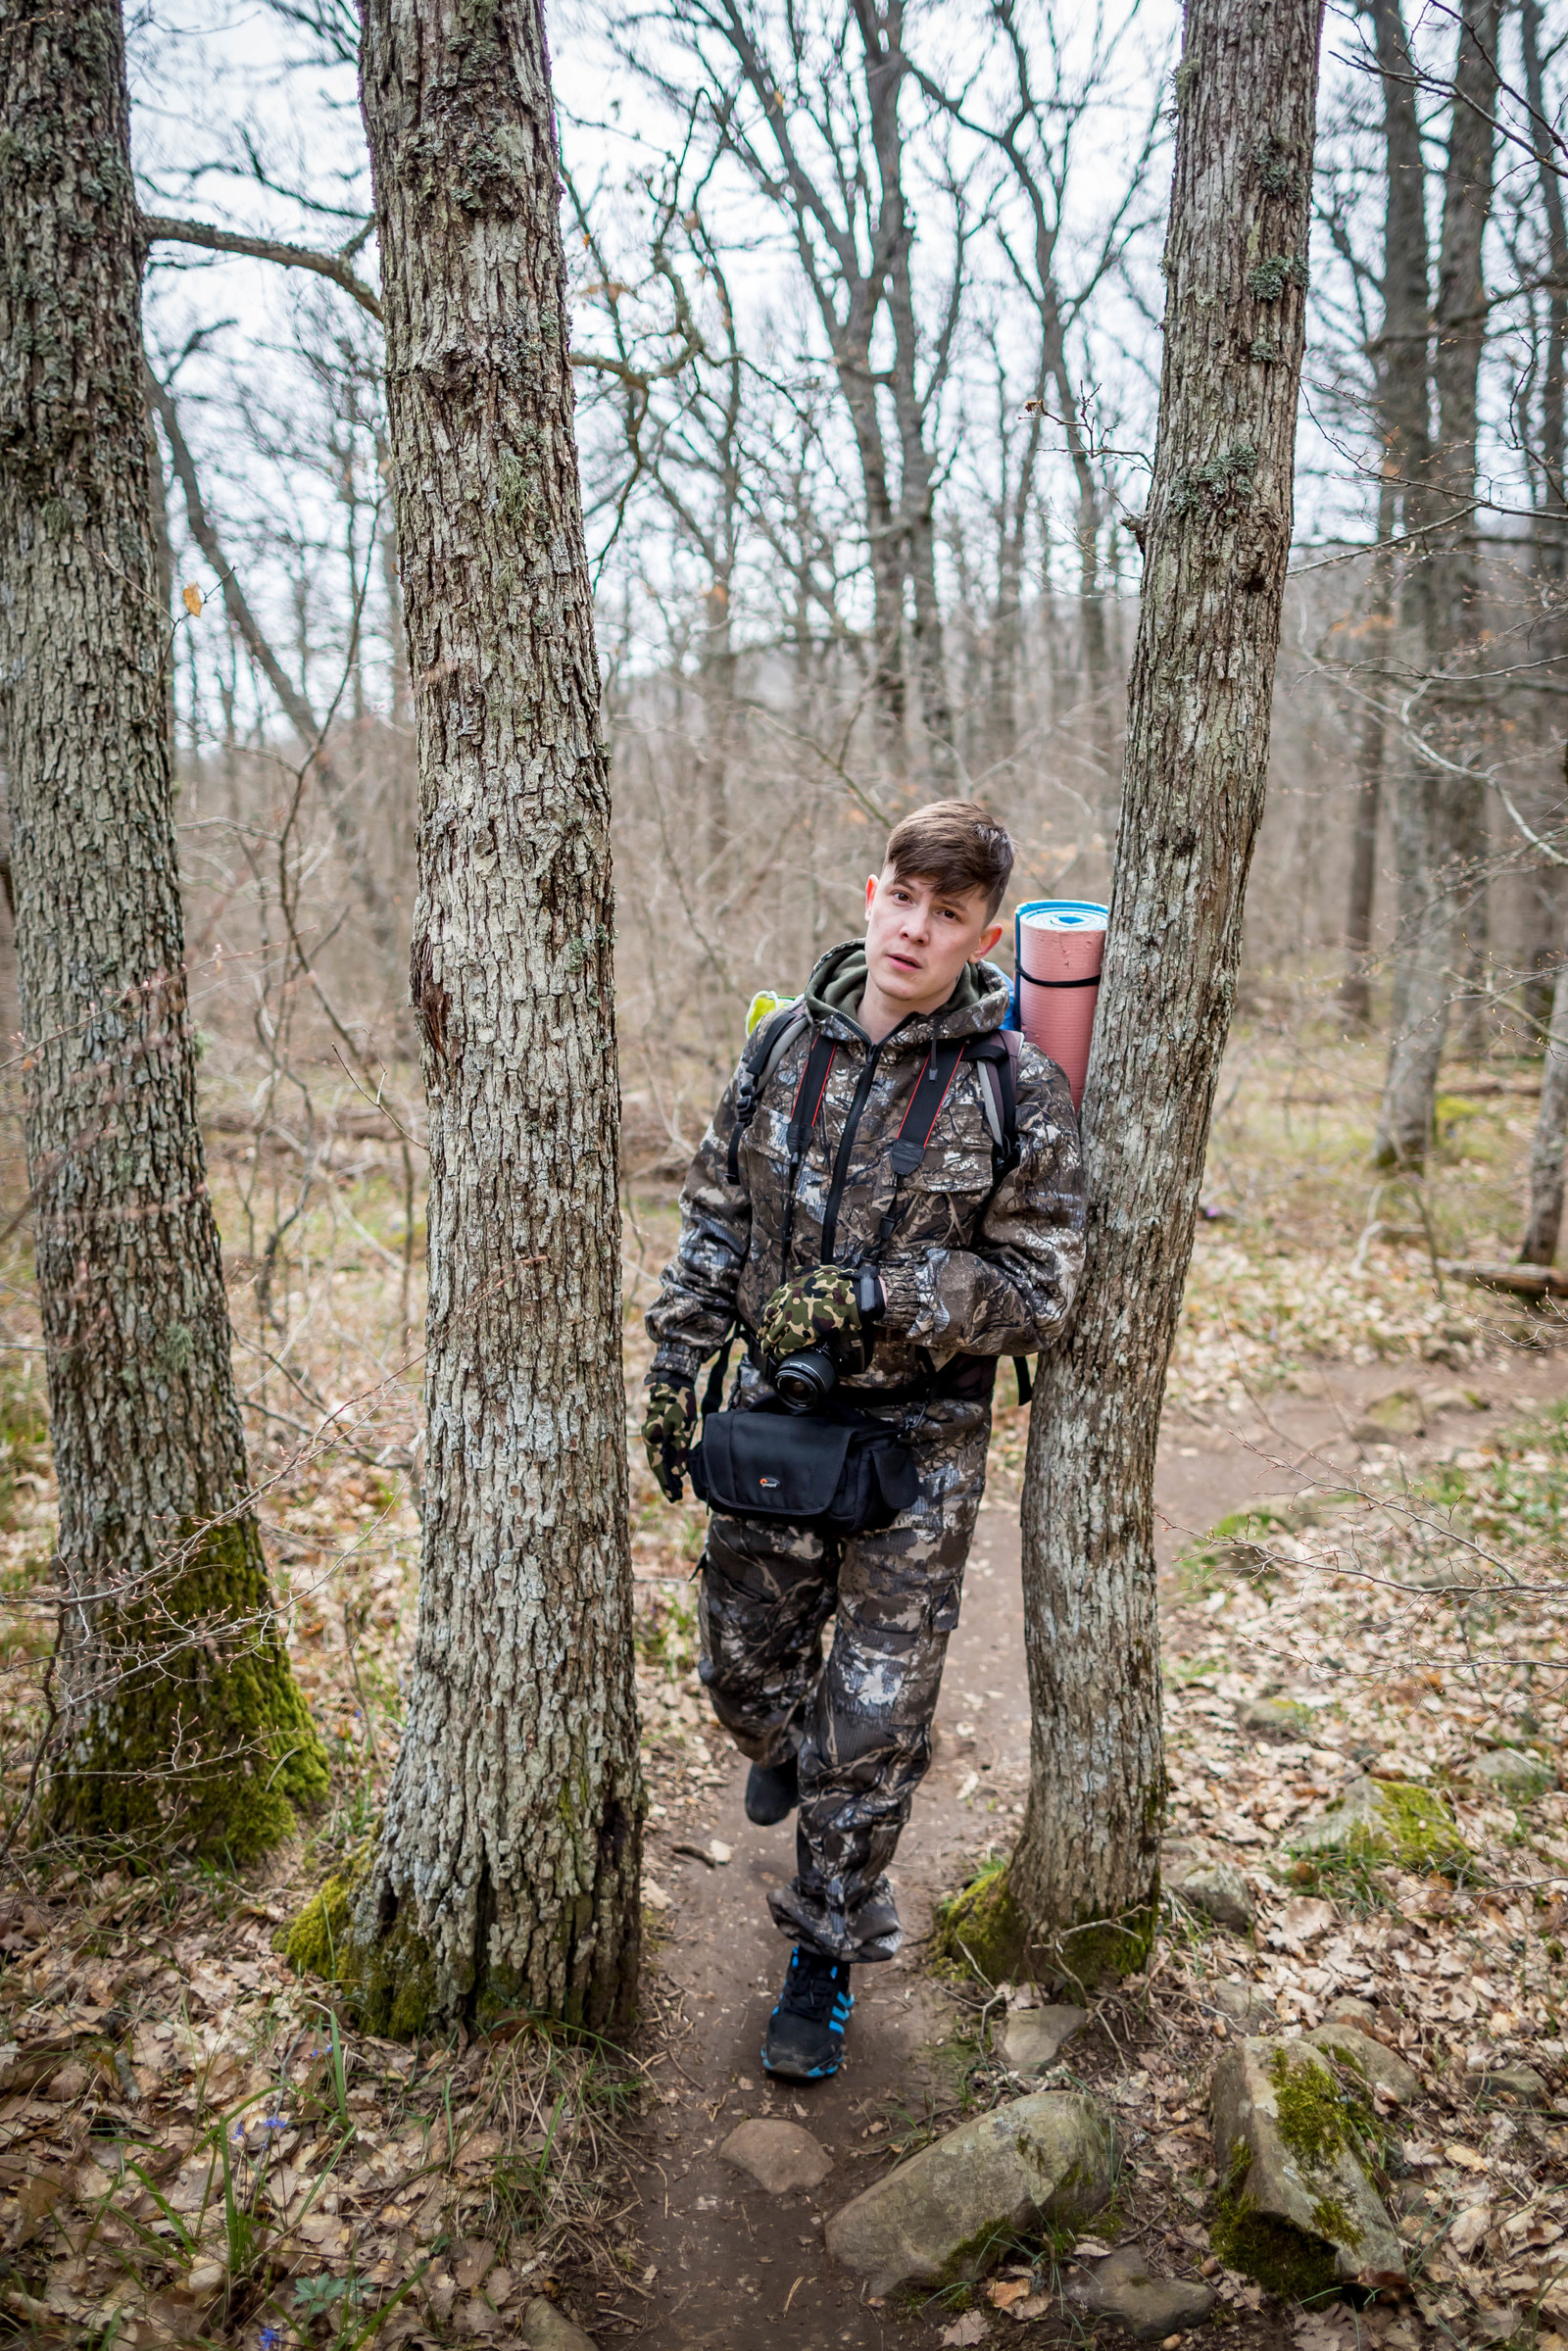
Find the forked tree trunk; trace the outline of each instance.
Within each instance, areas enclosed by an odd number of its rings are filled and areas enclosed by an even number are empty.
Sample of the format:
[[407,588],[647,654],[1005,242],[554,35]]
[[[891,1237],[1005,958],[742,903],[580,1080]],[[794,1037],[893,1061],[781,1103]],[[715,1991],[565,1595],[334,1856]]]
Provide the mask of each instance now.
[[378,1852],[354,1894],[350,1983],[381,2032],[523,2009],[612,2029],[631,2016],[639,1944],[641,1789],[635,1709],[622,1384],[609,785],[579,490],[550,74],[538,0],[507,0],[468,14],[368,0],[361,70],[386,298],[390,436],[420,776],[419,872],[411,981],[422,1030],[430,1139],[427,1443],[420,1609],[404,1730]]
[[0,660],[6,725],[27,1155],[59,1503],[58,1571],[63,1590],[54,1694],[61,1716],[50,1795],[57,1829],[147,1848],[173,1837],[248,1859],[291,1827],[291,1801],[325,1795],[327,1765],[277,1635],[248,1482],[220,1258],[199,1130],[173,820],[167,599],[160,587],[142,371],[140,273],[119,0],[44,9],[5,0],[0,22]]
[[1152,1491],[1162,1393],[1192,1242],[1212,1103],[1235,990],[1246,878],[1264,801],[1272,689],[1289,547],[1321,0],[1281,0],[1265,11],[1239,0],[1190,0],[1178,88],[1175,186],[1164,261],[1168,293],[1159,418],[1106,956],[1084,1109],[1091,1222],[1083,1295],[1071,1337],[1047,1367],[1033,1412],[1023,1508],[1026,1639],[1033,1715],[1031,1790],[1021,1837],[1006,1871],[963,1899],[957,1926],[981,1962],[1088,1984],[1140,1963],[1153,1937],[1163,1786]]

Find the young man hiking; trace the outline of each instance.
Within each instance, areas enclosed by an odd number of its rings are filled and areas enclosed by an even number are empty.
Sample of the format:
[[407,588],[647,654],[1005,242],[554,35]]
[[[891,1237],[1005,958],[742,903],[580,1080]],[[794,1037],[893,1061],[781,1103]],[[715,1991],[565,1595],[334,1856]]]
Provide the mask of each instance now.
[[[886,1872],[931,1752],[930,1727],[983,1488],[997,1360],[1049,1347],[1069,1319],[1083,1260],[1084,1198],[1077,1127],[1062,1073],[1028,1044],[997,1034],[1008,1004],[1006,977],[988,961],[1014,856],[1008,834],[976,804],[949,800],[912,813],[892,833],[882,872],[866,884],[866,938],[824,955],[799,1003],[776,1010],[755,1031],[684,1183],[680,1241],[647,1319],[655,1349],[643,1434],[656,1478],[673,1500],[689,1464],[713,1506],[700,1575],[701,1675],[719,1720],[752,1763],[745,1809],[764,1826],[799,1808],[796,1875],[768,1903],[795,1949],[762,2053],[767,2072],[805,2081],[836,2072],[849,2009],[851,1966],[892,1957],[903,1937]],[[746,1348],[726,1414],[710,1392],[700,1459],[692,1462],[698,1372],[738,1334]],[[804,1505],[811,1516],[768,1516],[769,1494]],[[836,1620],[825,1668],[821,1635]]]

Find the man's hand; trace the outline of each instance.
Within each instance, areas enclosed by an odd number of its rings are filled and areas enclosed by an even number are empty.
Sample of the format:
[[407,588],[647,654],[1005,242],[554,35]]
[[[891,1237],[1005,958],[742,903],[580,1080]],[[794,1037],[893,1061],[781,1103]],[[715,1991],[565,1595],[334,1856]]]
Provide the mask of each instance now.
[[820,1265],[792,1277],[769,1296],[758,1324],[758,1341],[763,1357],[774,1363],[799,1350],[831,1342],[841,1334],[858,1334],[862,1325],[854,1277],[831,1265]]
[[650,1467],[662,1493],[672,1502],[680,1502],[683,1491],[681,1481],[689,1459],[691,1436],[696,1417],[694,1389],[657,1381],[650,1385],[642,1434]]

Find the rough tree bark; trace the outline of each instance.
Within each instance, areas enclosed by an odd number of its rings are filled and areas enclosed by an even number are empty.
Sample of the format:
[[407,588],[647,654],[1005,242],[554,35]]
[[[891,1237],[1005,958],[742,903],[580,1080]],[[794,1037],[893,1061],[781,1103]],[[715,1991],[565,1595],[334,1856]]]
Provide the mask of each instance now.
[[[1568,227],[1556,157],[1549,140],[1542,53],[1542,11],[1538,0],[1525,0],[1521,12],[1521,40],[1526,71],[1526,90],[1534,121],[1541,194],[1547,229],[1552,281],[1548,304],[1547,350],[1543,377],[1540,463],[1543,486],[1537,525],[1537,567],[1544,586],[1545,614],[1537,637],[1537,659],[1561,660],[1565,634],[1564,590],[1568,572],[1568,498],[1565,494],[1565,364],[1568,360]],[[1550,942],[1556,969],[1541,1099],[1532,1146],[1530,1206],[1521,1261],[1551,1265],[1558,1248],[1563,1210],[1565,1143],[1568,1139],[1568,935]],[[1550,868],[1558,906],[1562,906],[1562,869]]]
[[[1371,947],[1376,888],[1376,856],[1387,734],[1382,676],[1368,676],[1357,735],[1357,777],[1346,932],[1346,966],[1338,994],[1340,1007],[1348,1027],[1365,1032],[1371,1021]],[[1394,610],[1392,541],[1396,498],[1386,449],[1384,478],[1380,488],[1376,540],[1367,615],[1367,633],[1374,661],[1363,665],[1381,672],[1387,668]]]
[[1045,1372],[1033,1411],[1023,1507],[1026,1638],[1033,1714],[1030,1797],[1011,1862],[960,1898],[957,1931],[992,1975],[1027,1970],[1086,1984],[1140,1963],[1154,1934],[1163,1779],[1151,1494],[1162,1393],[1191,1247],[1211,1108],[1235,991],[1246,879],[1264,801],[1272,688],[1289,548],[1321,1],[1190,0],[1180,68],[1175,180],[1164,266],[1168,290],[1157,450],[1148,514],[1144,586],[1130,694],[1124,791],[1103,979],[1084,1108],[1091,1217],[1083,1297],[1072,1334]]
[[[1405,500],[1405,525],[1422,529],[1422,649],[1430,682],[1414,727],[1450,760],[1462,761],[1474,748],[1479,696],[1465,676],[1480,621],[1480,586],[1474,524],[1480,372],[1487,328],[1482,248],[1493,189],[1500,0],[1467,0],[1458,28],[1446,173],[1433,376],[1438,398],[1439,439]],[[1438,1078],[1460,963],[1475,971],[1485,937],[1485,810],[1479,787],[1470,778],[1440,769],[1407,745],[1400,767],[1401,912],[1396,1012],[1375,1150],[1377,1163],[1420,1171],[1431,1138]]]
[[292,1937],[300,1960],[330,1960],[373,2029],[393,2032],[525,2009],[611,2030],[630,2020],[639,1951],[641,1789],[635,1711],[622,1381],[609,785],[578,480],[550,72],[538,0],[507,0],[467,14],[368,0],[361,69],[385,294],[393,482],[417,728],[421,832],[411,987],[421,1025],[430,1138],[427,1442],[420,1605],[403,1738],[378,1846],[351,1885],[329,1887]]
[[1519,1257],[1523,1263],[1549,1266],[1555,1259],[1561,1233],[1565,1178],[1565,1144],[1568,1140],[1568,979],[1563,975],[1568,966],[1567,957],[1555,984],[1538,1116],[1532,1140],[1529,1215]]
[[174,1837],[249,1858],[291,1827],[291,1803],[326,1793],[326,1761],[279,1641],[248,1482],[218,1233],[206,1181],[184,967],[166,680],[170,630],[159,586],[140,333],[140,255],[130,169],[122,28],[117,0],[50,10],[0,0],[0,666],[6,722],[27,1156],[60,1515],[57,1564],[63,1590],[54,1692],[61,1716],[49,1800],[57,1829],[149,1847]]

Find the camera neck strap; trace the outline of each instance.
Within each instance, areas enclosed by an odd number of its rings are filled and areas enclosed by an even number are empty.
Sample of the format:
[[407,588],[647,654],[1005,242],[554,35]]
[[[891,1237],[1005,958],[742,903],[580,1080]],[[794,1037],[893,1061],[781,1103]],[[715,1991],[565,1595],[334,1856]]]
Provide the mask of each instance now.
[[921,1165],[943,1106],[966,1048],[966,1040],[947,1040],[931,1046],[897,1136],[889,1151],[894,1178],[892,1192],[868,1257],[873,1264],[880,1260],[895,1228],[901,1204],[900,1194],[903,1181]]

